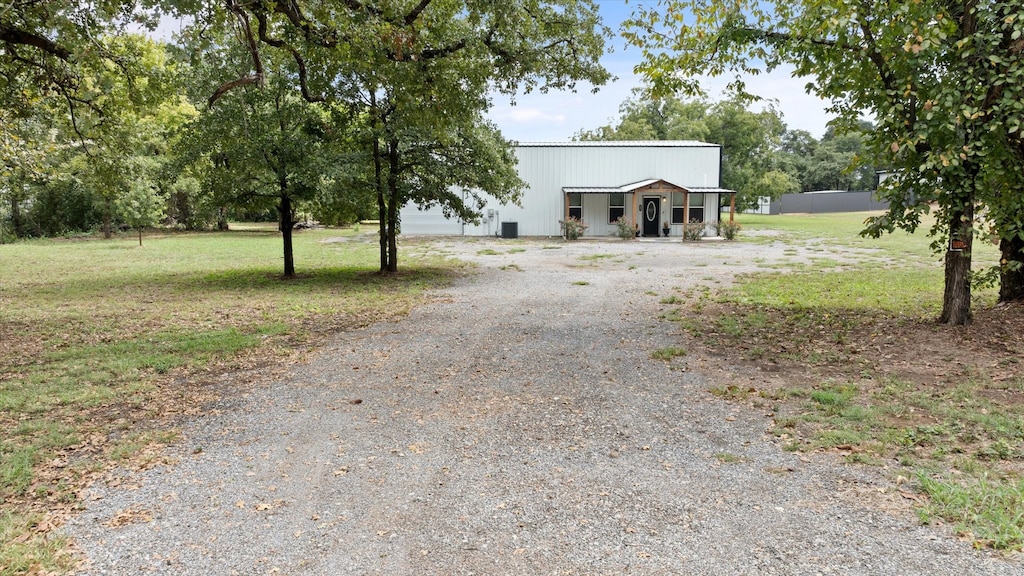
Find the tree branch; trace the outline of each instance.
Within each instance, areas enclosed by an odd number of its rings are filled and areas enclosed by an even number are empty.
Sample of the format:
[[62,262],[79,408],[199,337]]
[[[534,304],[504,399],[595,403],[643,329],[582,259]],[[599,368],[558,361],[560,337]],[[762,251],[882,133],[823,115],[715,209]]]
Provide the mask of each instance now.
[[292,56],[298,67],[300,87],[303,98],[308,102],[322,102],[326,99],[322,96],[313,96],[309,90],[308,83],[308,74],[305,61],[299,51],[285,41],[279,39],[273,38],[268,35],[268,24],[266,14],[262,13],[257,13],[259,39],[263,42],[271,46],[288,51]]
[[262,78],[258,74],[240,78],[225,83],[218,87],[208,99],[208,107],[212,108],[217,101],[226,93],[233,89],[246,85],[261,84]]
[[39,49],[66,62],[72,56],[70,51],[62,46],[42,36],[23,30],[17,29],[5,24],[0,24],[0,41],[10,44],[17,45],[31,46]]
[[253,35],[249,19],[242,6],[233,0],[226,0],[226,8],[236,15],[244,36],[244,40],[252,58],[255,71],[253,75],[236,79],[223,84],[208,98],[208,107],[212,107],[220,97],[232,89],[245,85],[258,84],[261,88],[265,82],[265,74],[257,43]]
[[421,0],[419,4],[409,13],[406,16],[404,20],[405,25],[410,26],[412,25],[424,10],[428,7],[432,0]]

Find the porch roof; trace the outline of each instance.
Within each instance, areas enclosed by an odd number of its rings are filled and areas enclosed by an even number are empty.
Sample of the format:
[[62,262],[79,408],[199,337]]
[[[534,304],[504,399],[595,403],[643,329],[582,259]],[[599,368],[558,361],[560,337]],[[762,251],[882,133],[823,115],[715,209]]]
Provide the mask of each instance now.
[[736,194],[737,192],[733,190],[716,187],[690,187],[686,189],[692,193],[707,193],[730,194]]
[[563,187],[562,191],[567,194],[573,193],[588,194],[599,194],[630,193],[643,188],[659,183],[664,183],[669,187],[692,193],[708,193],[735,194],[735,191],[716,187],[686,187],[677,185],[662,179],[647,179],[640,181],[622,185],[617,187],[602,187],[598,186],[584,187]]

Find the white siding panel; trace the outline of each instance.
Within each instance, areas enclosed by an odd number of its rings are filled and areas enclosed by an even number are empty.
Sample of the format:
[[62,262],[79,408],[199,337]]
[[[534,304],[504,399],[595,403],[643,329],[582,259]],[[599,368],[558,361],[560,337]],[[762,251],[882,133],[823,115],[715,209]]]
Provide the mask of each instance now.
[[[495,210],[498,215],[494,222],[481,226],[465,226],[464,233],[468,235],[494,234],[501,226],[501,222],[517,222],[519,236],[560,236],[559,221],[565,218],[565,198],[562,187],[616,187],[649,179],[661,179],[683,187],[720,187],[720,146],[696,143],[682,145],[660,143],[627,144],[610,142],[580,144],[525,144],[516,148],[519,175],[528,185],[522,196],[521,206],[503,205],[493,200],[486,208]],[[584,197],[584,221],[589,225],[588,236],[605,236],[614,233],[614,225],[608,222],[607,195],[587,193]],[[416,207],[406,207],[402,212],[403,232],[428,234],[427,229],[447,230],[439,233],[462,233],[463,228],[459,222],[444,226],[437,221],[415,222]],[[633,214],[628,195],[626,210],[627,219]]]
[[604,194],[583,194],[583,221],[588,225],[587,236],[606,236],[613,233],[615,226],[608,223],[608,196]]
[[409,204],[401,210],[400,219],[401,233],[408,235],[463,235],[463,224],[457,220],[450,220],[445,217],[440,207],[433,207],[422,211],[415,204]]

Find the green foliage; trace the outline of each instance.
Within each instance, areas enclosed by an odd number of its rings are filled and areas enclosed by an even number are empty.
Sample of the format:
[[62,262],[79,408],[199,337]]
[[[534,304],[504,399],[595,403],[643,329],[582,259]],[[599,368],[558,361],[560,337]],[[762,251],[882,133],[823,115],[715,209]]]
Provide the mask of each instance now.
[[74,87],[61,96],[42,93],[32,110],[0,124],[0,156],[4,165],[17,168],[0,170],[0,193],[10,190],[6,204],[12,209],[11,228],[18,237],[93,231],[101,223],[108,236],[127,216],[132,218],[131,226],[137,226],[140,218],[147,224],[154,223],[155,205],[139,212],[142,189],[152,189],[153,203],[166,201],[168,189],[174,186],[178,176],[165,170],[171,160],[170,150],[176,129],[196,111],[178,95],[178,68],[167,56],[167,47],[140,35],[96,36],[90,53],[74,63]]
[[124,195],[119,197],[115,202],[118,213],[127,225],[139,231],[139,244],[142,245],[142,229],[156,225],[163,217],[165,209],[165,202],[156,189],[152,188],[143,182],[136,181],[131,184],[128,192]]
[[[947,276],[942,321],[958,325],[970,321],[970,278],[972,238],[981,224],[975,217],[975,205],[988,206],[992,225],[1004,243],[1004,262],[1024,259],[1024,251],[1008,240],[1017,237],[1024,212],[1024,175],[1024,137],[1020,128],[1024,83],[1020,38],[1024,7],[1018,1],[950,2],[931,0],[909,3],[824,1],[719,3],[700,0],[673,0],[654,8],[640,8],[627,26],[626,39],[644,49],[646,59],[637,69],[651,80],[655,91],[702,94],[697,78],[703,75],[732,77],[730,88],[741,94],[748,93],[741,77],[784,64],[793,64],[797,76],[809,78],[808,90],[830,102],[839,134],[861,131],[861,118],[868,112],[878,124],[863,136],[866,154],[895,170],[880,191],[891,202],[888,214],[870,221],[864,233],[875,236],[900,228],[913,231],[932,204],[938,207],[933,228],[936,250],[943,251],[950,238],[965,242],[964,250],[947,252]],[[1001,281],[1021,284],[1000,292],[1001,297],[1024,297],[1024,275],[1002,274]]]
[[974,477],[935,476],[921,472],[917,478],[923,493],[930,497],[919,513],[922,522],[929,523],[939,519],[954,525],[959,533],[969,533],[976,542],[1001,550],[1024,550],[1024,517],[1019,512],[1024,506],[1024,480],[1001,477],[997,475],[982,474]]
[[583,221],[574,217],[569,217],[565,220],[560,220],[559,222],[563,236],[566,240],[573,241],[577,240],[584,235],[588,227]]
[[704,222],[697,220],[691,220],[691,221],[683,225],[683,241],[699,241],[704,236],[705,230],[705,226]]
[[650,355],[652,359],[667,361],[669,361],[677,357],[681,357],[686,355],[686,350],[678,347],[668,347],[653,351]]
[[635,240],[637,236],[637,226],[631,223],[623,217],[621,216],[615,221],[616,229],[616,236],[624,240]]
[[[261,85],[267,60],[294,62],[287,78],[291,88],[305,100],[326,102],[336,128],[345,111],[353,111],[353,141],[362,165],[353,182],[376,200],[380,235],[381,271],[398,271],[396,235],[400,232],[399,210],[409,202],[422,207],[440,206],[445,213],[471,223],[479,218],[488,196],[503,202],[516,202],[524,185],[518,177],[512,147],[484,117],[494,91],[512,95],[521,90],[573,89],[579,80],[600,87],[612,76],[599,64],[609,32],[601,24],[596,6],[590,0],[515,0],[499,3],[457,1],[413,3],[385,0],[372,10],[324,10],[305,0],[286,5],[241,4],[232,15],[223,6],[204,15],[186,35],[193,46],[206,50],[211,25],[225,39],[235,35],[234,49],[223,53],[226,72],[207,88],[213,105],[232,91]],[[273,34],[256,34],[254,26],[239,33],[234,26],[237,14],[270,25]]]
[[779,197],[784,193],[797,191],[801,184],[792,176],[776,168],[780,161],[778,151],[785,127],[777,110],[771,107],[762,112],[749,111],[744,102],[736,99],[713,103],[702,99],[686,101],[674,96],[656,96],[641,92],[620,105],[621,120],[615,125],[607,125],[591,131],[580,131],[575,138],[582,140],[650,140],[689,139],[722,144],[721,186],[739,191],[737,200],[740,208],[755,205],[759,196]]
[[715,223],[716,235],[720,236],[730,241],[735,240],[739,232],[742,228],[742,226],[739,222],[719,219]]

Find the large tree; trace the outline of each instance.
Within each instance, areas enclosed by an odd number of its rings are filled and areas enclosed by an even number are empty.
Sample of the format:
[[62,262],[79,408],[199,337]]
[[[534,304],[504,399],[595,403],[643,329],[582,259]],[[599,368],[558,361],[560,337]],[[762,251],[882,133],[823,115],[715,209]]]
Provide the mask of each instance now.
[[483,192],[514,201],[515,182],[499,176],[510,172],[513,158],[510,143],[502,141],[482,119],[492,90],[513,95],[520,90],[573,88],[581,79],[599,87],[611,77],[597,61],[604,52],[605,31],[592,0],[347,0],[328,7],[308,0],[228,2],[223,12],[211,12],[211,22],[234,25],[248,56],[240,73],[211,90],[210,104],[240,86],[258,86],[266,83],[265,59],[268,51],[281,52],[295,63],[294,85],[305,100],[335,102],[367,107],[366,145],[373,170],[380,215],[381,269],[397,271],[398,210],[404,201],[439,205],[470,220],[479,215],[478,207],[440,187],[456,185],[472,190],[484,184],[495,186]]
[[[219,98],[196,118],[179,144],[179,152],[185,162],[195,164],[193,169],[205,189],[220,205],[253,208],[273,207],[278,212],[278,226],[282,236],[283,274],[287,279],[295,276],[293,232],[297,212],[303,202],[313,199],[326,188],[335,193],[342,189],[349,166],[343,150],[338,145],[342,140],[332,130],[331,110],[323,105],[305,101],[291,87],[290,79],[296,72],[293,63],[275,54],[266,60],[263,87],[243,85]],[[237,48],[230,44],[221,43],[207,46],[198,53],[194,67],[194,90],[201,91],[234,71],[224,64]]]
[[78,93],[89,105],[74,114],[67,114],[66,130],[78,136],[75,149],[86,158],[81,178],[101,198],[104,235],[111,237],[113,223],[118,216],[117,206],[121,197],[132,193],[137,199],[143,189],[158,194],[161,187],[160,169],[168,160],[168,140],[173,132],[195,112],[191,105],[181,100],[175,63],[169,59],[165,44],[139,34],[123,34],[95,40],[112,60],[98,60],[81,66]]
[[[118,51],[109,39],[123,34],[129,26],[137,30],[141,26],[152,28],[156,26],[158,1],[130,2],[123,0],[100,0],[88,3],[46,0],[22,0],[6,3],[0,11],[0,107],[15,116],[30,115],[48,95],[58,98],[74,121],[78,112],[89,109],[94,112],[103,110],[103,105],[95,100],[98,95],[88,79],[102,66],[130,81],[133,74],[132,56]],[[178,0],[170,0],[165,4],[176,4]]]
[[[91,212],[102,213],[103,228],[108,238],[118,216],[118,198],[132,191],[136,198],[146,188],[158,196],[164,186],[175,181],[175,177],[157,174],[168,159],[168,139],[193,109],[177,95],[176,69],[167,58],[165,46],[137,33],[97,37],[91,41],[105,56],[99,59],[84,57],[74,63],[74,98],[70,100],[59,90],[45,90],[28,84],[23,93],[32,95],[32,108],[4,110],[4,122],[0,122],[0,156],[9,167],[0,176],[10,184],[0,186],[8,190],[16,236],[63,232],[91,227]],[[21,218],[19,202],[28,206],[32,217],[31,227]]]
[[791,162],[800,168],[801,191],[832,190],[873,190],[876,186],[876,167],[865,149],[864,136],[873,129],[871,123],[863,123],[859,130],[841,134],[837,133],[833,127],[828,128],[820,141],[815,142],[803,157],[796,157],[799,149],[808,147],[799,135],[789,139],[789,144],[797,150],[790,151],[783,147],[787,154],[793,154]]
[[1001,297],[1012,297],[1019,292],[1005,286],[1021,279],[1013,274],[1022,262],[1020,225],[1024,202],[1018,178],[1010,174],[1014,146],[1019,146],[1024,76],[1021,60],[1024,7],[1019,1],[971,0],[922,0],[915,2],[844,0],[753,1],[664,0],[655,8],[640,8],[626,36],[645,50],[645,62],[638,67],[659,87],[700,92],[697,78],[678,74],[733,75],[731,87],[746,92],[742,77],[785,64],[793,66],[795,75],[808,78],[807,89],[829,101],[840,131],[854,130],[864,114],[873,116],[878,125],[864,139],[870,153],[897,170],[883,191],[891,202],[888,214],[871,222],[865,233],[877,234],[897,228],[915,229],[930,205],[936,205],[935,245],[945,247],[946,280],[941,322],[964,325],[970,321],[971,255],[980,206],[1000,208],[989,212],[1004,251]]

